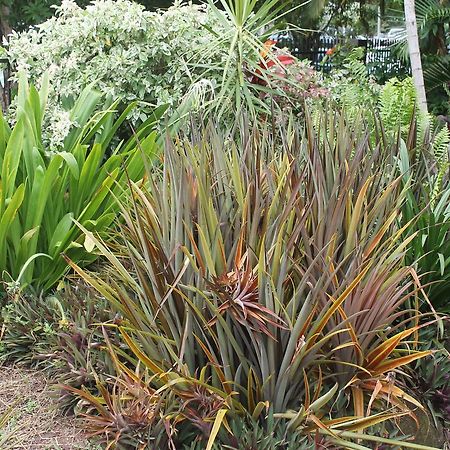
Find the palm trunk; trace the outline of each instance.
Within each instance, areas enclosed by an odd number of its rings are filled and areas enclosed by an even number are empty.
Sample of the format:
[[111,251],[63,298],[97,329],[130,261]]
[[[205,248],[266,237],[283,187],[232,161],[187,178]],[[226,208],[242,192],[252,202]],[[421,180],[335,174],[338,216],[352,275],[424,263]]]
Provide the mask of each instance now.
[[419,107],[422,111],[427,112],[427,104],[424,81],[419,44],[414,0],[404,0],[404,6],[409,54],[413,79],[417,94]]

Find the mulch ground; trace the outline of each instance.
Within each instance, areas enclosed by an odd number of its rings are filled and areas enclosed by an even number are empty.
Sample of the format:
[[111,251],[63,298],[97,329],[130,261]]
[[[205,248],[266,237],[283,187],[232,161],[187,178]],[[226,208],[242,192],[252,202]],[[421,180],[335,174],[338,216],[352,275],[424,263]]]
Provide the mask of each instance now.
[[62,416],[57,407],[56,401],[51,394],[48,381],[44,374],[35,371],[5,366],[0,366],[0,450],[92,450],[101,448],[87,442],[86,438],[77,426],[73,418]]

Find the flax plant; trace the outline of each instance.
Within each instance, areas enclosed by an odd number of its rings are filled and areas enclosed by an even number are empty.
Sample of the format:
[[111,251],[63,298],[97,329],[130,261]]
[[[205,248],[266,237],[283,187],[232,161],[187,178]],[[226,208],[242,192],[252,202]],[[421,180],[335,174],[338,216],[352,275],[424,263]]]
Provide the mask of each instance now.
[[[275,130],[239,118],[233,132],[224,133],[214,124],[193,129],[189,138],[167,139],[162,166],[148,171],[146,183],[130,183],[130,196],[120,201],[122,224],[114,249],[80,224],[81,229],[108,261],[106,270],[96,275],[71,264],[119,312],[121,336],[139,365],[147,367],[155,393],[174,392],[178,405],[177,423],[194,423],[211,449],[221,424],[227,426],[227,417],[249,413],[254,419],[262,419],[269,406],[279,418],[289,419],[289,427],[305,433],[323,433],[340,448],[367,448],[357,444],[343,444],[342,432],[352,441],[352,435],[379,423],[411,412],[421,404],[395,384],[392,374],[403,365],[429,354],[412,350],[407,340],[417,330],[418,312],[400,309],[410,297],[420,295],[419,278],[402,260],[409,241],[402,242],[398,219],[405,194],[395,170],[398,148],[380,139],[374,145],[363,122],[348,125],[344,114],[328,112],[314,125],[307,113],[305,131],[296,128]],[[121,372],[130,372],[126,362],[119,362]]]

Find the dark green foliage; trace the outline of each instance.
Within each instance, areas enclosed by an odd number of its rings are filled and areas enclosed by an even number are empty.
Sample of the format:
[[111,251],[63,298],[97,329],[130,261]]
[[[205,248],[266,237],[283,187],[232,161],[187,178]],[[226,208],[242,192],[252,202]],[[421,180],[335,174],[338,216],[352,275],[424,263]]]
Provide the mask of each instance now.
[[[434,307],[438,309],[442,312],[450,312],[450,218],[439,209],[430,207],[422,211],[420,210],[427,207],[422,202],[418,203],[410,197],[410,203],[404,208],[412,208],[411,213],[416,213],[420,215],[413,229],[418,233],[412,244],[411,252],[417,260],[417,265],[422,276],[421,281],[426,288],[427,294]],[[448,194],[443,198],[448,200]]]
[[[52,14],[52,5],[61,4],[61,0],[1,0],[0,2],[0,6],[4,6],[8,8],[8,21],[10,26],[14,29],[22,29],[34,24],[40,23],[49,18]],[[77,0],[77,4],[84,5],[89,4],[89,0]]]
[[450,324],[446,320],[444,336],[439,336],[438,330],[434,327],[428,327],[422,331],[420,337],[421,347],[425,349],[434,349],[435,353],[417,362],[414,368],[410,373],[411,377],[407,382],[409,382],[431,414],[436,426],[438,420],[441,420],[446,427],[450,427],[450,354],[448,350],[450,347]]
[[[286,421],[276,420],[273,416],[273,412],[269,411],[267,415],[263,420],[257,421],[251,417],[241,418],[236,418],[231,422],[230,426],[232,434],[224,430],[219,435],[212,449],[213,450],[307,450],[315,448],[333,448],[330,446],[322,447],[322,438],[318,437],[316,440],[301,433],[288,430]],[[205,450],[205,442],[197,442],[195,441],[190,444],[184,445],[183,450]]]
[[[8,14],[8,17],[2,17],[2,21],[8,24],[12,29],[21,30],[33,25],[43,22],[52,16],[53,12],[52,5],[61,5],[61,0],[0,0],[0,8],[5,7]],[[173,2],[170,0],[135,0],[149,9],[162,8],[168,8]],[[76,0],[77,5],[84,7],[89,4],[92,0]]]
[[404,234],[413,238],[406,254],[406,260],[410,263],[415,264],[428,299],[436,310],[446,313],[450,311],[450,209],[449,202],[450,196],[449,161],[448,156],[449,134],[447,129],[433,130],[433,123],[427,119],[415,119],[408,136],[406,146],[402,146],[400,154],[400,166],[404,183],[407,188],[405,201],[402,207],[402,223],[406,228]]

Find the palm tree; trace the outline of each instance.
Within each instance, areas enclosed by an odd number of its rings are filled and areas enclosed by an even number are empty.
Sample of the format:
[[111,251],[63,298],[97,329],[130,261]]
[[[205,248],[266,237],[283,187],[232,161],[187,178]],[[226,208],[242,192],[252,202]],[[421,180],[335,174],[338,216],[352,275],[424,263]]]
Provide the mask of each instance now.
[[408,45],[412,74],[418,98],[418,104],[420,109],[425,112],[428,112],[427,104],[421,59],[415,8],[415,0],[404,0],[405,21],[406,25]]

